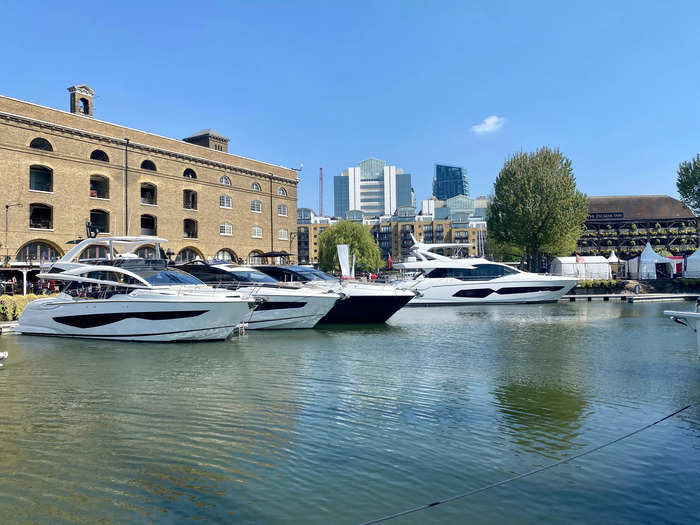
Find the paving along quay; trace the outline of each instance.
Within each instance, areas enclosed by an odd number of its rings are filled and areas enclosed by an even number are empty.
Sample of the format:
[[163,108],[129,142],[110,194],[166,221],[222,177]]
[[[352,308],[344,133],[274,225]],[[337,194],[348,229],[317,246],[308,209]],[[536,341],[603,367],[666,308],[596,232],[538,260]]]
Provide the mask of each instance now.
[[[225,4],[206,9],[174,3],[126,11],[123,6],[6,6],[6,41],[19,43],[5,58],[0,99],[0,511],[3,523],[436,523],[697,523],[700,483],[700,172],[692,41],[700,7],[607,7],[604,23],[589,6],[483,8],[464,4],[330,6]],[[672,70],[686,71],[691,81],[668,83]],[[499,46],[503,33],[519,46]]]

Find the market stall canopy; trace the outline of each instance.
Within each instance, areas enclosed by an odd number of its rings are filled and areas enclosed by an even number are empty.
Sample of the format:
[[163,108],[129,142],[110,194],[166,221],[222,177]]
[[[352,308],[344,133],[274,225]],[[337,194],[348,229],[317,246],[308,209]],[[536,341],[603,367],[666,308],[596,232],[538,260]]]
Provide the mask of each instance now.
[[630,278],[641,280],[657,278],[656,269],[656,264],[664,264],[668,265],[670,275],[673,275],[676,262],[661,255],[655,252],[648,242],[640,255],[628,261],[628,269]]
[[602,256],[575,256],[570,257],[557,257],[553,259],[551,267],[551,274],[572,277],[579,279],[611,279],[612,275],[609,260]]
[[683,273],[683,277],[696,278],[700,278],[700,248],[692,254],[687,257],[686,261],[685,270]]
[[610,263],[617,263],[619,262],[619,258],[616,255],[614,251],[611,251],[611,253],[607,260]]

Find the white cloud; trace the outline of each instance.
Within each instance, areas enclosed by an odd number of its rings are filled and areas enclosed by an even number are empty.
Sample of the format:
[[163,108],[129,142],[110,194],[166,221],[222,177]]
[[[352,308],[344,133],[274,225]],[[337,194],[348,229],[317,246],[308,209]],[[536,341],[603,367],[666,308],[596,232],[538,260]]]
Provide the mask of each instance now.
[[493,116],[486,117],[482,123],[475,125],[471,126],[471,131],[478,135],[490,133],[497,131],[502,128],[505,121],[504,118],[493,115]]

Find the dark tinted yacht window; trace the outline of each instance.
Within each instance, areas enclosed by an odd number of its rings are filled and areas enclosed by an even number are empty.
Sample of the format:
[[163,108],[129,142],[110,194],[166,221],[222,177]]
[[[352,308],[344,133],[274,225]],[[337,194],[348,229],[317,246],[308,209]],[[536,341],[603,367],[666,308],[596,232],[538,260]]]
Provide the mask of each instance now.
[[506,266],[491,264],[479,264],[472,268],[436,268],[430,271],[427,275],[428,278],[456,278],[462,280],[488,280],[493,279],[507,275],[519,273],[517,271]]

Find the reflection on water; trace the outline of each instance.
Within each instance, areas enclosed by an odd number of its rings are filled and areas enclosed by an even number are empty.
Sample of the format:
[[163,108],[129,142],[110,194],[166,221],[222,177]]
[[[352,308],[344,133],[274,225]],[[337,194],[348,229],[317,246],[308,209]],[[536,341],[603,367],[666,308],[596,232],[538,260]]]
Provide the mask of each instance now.
[[[0,350],[11,352],[7,367],[0,372],[0,513],[11,522],[167,522],[196,520],[250,523],[356,523],[483,485],[598,445],[700,397],[700,366],[693,333],[665,320],[660,314],[666,305],[572,304],[403,309],[385,325],[354,327],[329,326],[309,331],[254,332],[224,343],[150,345],[5,336],[0,338]],[[700,484],[700,410],[694,410],[611,449],[504,488],[402,520],[407,523],[598,522],[603,514],[612,522],[690,522]]]

